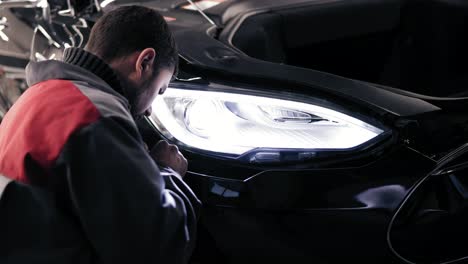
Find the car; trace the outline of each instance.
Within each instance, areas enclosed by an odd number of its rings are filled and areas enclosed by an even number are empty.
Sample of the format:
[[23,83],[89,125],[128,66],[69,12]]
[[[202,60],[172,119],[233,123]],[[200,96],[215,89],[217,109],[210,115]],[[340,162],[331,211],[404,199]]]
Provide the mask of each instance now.
[[[210,0],[188,1],[163,0],[146,1],[108,0],[100,1],[31,0],[27,1],[0,1],[10,20],[27,25],[32,44],[29,53],[32,60],[50,59],[58,56],[65,46],[83,46],[93,24],[100,15],[117,6],[133,4],[145,5],[161,12],[173,31],[180,54],[179,74],[166,93],[154,100],[152,117],[137,121],[144,139],[150,147],[162,138],[176,144],[190,162],[186,180],[204,204],[199,224],[197,246],[192,259],[193,263],[217,262],[224,263],[274,262],[309,263],[448,263],[463,262],[468,253],[462,242],[467,229],[464,224],[468,197],[467,165],[468,159],[468,65],[468,35],[465,31],[468,14],[468,2],[459,0]],[[0,31],[12,40],[21,35],[10,33],[14,24]]]

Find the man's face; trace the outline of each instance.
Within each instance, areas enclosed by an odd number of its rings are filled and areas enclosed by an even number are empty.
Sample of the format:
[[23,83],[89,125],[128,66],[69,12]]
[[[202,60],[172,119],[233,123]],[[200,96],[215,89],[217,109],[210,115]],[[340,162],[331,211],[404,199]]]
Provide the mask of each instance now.
[[136,116],[140,116],[144,115],[148,116],[151,114],[152,108],[151,106],[153,102],[158,94],[163,94],[167,88],[172,78],[173,74],[173,69],[161,69],[157,75],[155,76],[152,74],[148,76],[142,76],[143,80],[141,82],[140,87],[137,88],[139,91],[136,96],[133,107],[133,112]]

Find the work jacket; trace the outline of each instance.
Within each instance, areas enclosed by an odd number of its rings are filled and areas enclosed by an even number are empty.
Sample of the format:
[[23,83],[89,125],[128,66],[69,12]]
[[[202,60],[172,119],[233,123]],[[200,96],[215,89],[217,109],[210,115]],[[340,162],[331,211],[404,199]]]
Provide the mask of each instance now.
[[4,189],[0,201],[0,263],[126,263],[185,263],[194,247],[199,201],[186,184],[174,174],[163,174],[148,153],[130,110],[130,106],[117,76],[112,69],[95,55],[78,48],[70,48],[65,51],[63,61],[46,61],[28,64],[26,72],[29,87],[5,116],[0,126],[0,175],[0,191]]

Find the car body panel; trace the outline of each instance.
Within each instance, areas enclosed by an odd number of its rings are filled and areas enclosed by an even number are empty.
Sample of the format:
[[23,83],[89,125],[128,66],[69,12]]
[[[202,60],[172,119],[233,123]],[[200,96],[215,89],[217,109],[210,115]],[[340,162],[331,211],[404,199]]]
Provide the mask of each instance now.
[[230,180],[229,171],[222,172],[216,177],[192,173],[187,176],[187,180],[204,204],[202,223],[204,227],[216,242],[216,246],[224,254],[234,258],[240,257],[244,260],[250,256],[262,256],[267,258],[288,257],[299,263],[315,260],[325,260],[329,263],[347,261],[351,262],[374,261],[393,263],[386,245],[385,231],[395,209],[403,199],[416,181],[434,168],[435,162],[405,147],[395,149],[377,161],[355,168],[337,168],[306,170],[276,170],[264,171],[243,180]]

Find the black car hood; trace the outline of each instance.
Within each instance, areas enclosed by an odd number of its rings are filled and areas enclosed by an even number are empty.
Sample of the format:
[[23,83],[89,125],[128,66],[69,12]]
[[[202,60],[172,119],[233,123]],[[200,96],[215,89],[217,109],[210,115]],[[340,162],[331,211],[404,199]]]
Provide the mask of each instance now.
[[324,92],[354,100],[356,103],[363,104],[374,107],[397,116],[412,116],[440,110],[440,108],[424,100],[418,98],[400,94],[369,84],[360,81],[348,79],[331,74],[308,69],[263,61],[252,58],[213,38],[207,33],[212,26],[206,25],[203,27],[191,28],[173,27],[180,54],[190,63],[199,67],[222,72],[228,74],[265,79],[286,81],[292,84],[304,85]]
[[319,0],[315,1],[305,0],[260,0],[256,1],[228,0],[205,11],[219,26],[214,26],[201,15],[196,12],[191,12],[174,8],[187,2],[184,0],[179,1],[148,1],[145,5],[159,9],[164,6],[170,9],[164,15],[176,18],[176,20],[168,22],[174,33],[181,57],[193,66],[198,67],[201,71],[208,70],[234,76],[239,80],[250,78],[254,78],[258,80],[279,81],[286,82],[293,86],[306,86],[306,90],[297,88],[298,93],[308,93],[315,90],[351,100],[360,105],[364,105],[384,114],[388,113],[400,117],[408,117],[441,110],[439,107],[419,97],[397,92],[364,82],[350,79],[327,73],[309,69],[259,60],[248,56],[231,45],[217,38],[218,34],[223,34],[223,26],[230,20],[243,14],[262,10],[278,8],[286,6],[295,6],[307,3],[320,4],[334,2],[340,2],[344,0]]

